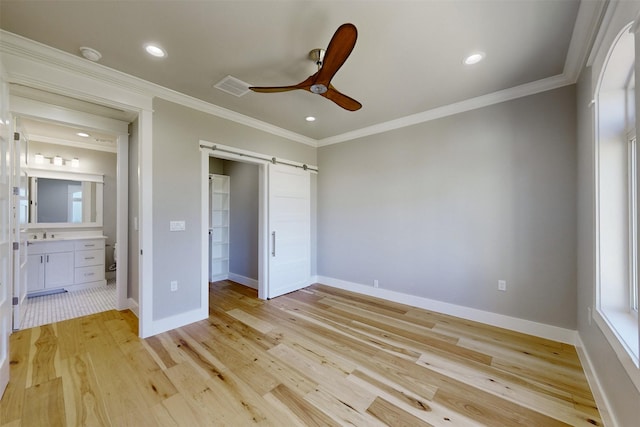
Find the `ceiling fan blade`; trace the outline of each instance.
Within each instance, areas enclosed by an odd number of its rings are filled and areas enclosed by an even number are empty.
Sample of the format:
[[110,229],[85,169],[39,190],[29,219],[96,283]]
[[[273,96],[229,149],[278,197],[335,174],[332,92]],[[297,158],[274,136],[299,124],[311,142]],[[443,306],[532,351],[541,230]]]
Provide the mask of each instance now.
[[346,110],[353,111],[359,110],[362,106],[362,104],[354,99],[348,96],[343,94],[336,89],[331,84],[328,89],[325,93],[321,95],[335,103]]
[[355,26],[349,22],[340,26],[334,34],[325,52],[321,67],[316,73],[297,85],[265,87],[249,87],[253,92],[269,93],[284,92],[299,89],[303,89],[322,96],[332,101],[344,109],[351,111],[359,110],[363,105],[359,102],[343,94],[337,90],[329,82],[344,63],[351,53],[355,45],[357,38],[357,30]]
[[315,79],[318,73],[316,73],[305,80],[295,85],[285,86],[261,87],[249,87],[249,89],[255,92],[264,93],[273,93],[289,91],[299,89],[309,90]]
[[357,37],[357,29],[352,23],[345,23],[338,28],[334,34],[326,50],[322,64],[322,66],[317,74],[314,84],[321,84],[328,87],[330,81],[349,56],[355,45]]
[[249,87],[249,89],[255,92],[264,93],[272,93],[289,91],[299,89],[299,88],[294,85],[295,86],[291,86],[269,87]]

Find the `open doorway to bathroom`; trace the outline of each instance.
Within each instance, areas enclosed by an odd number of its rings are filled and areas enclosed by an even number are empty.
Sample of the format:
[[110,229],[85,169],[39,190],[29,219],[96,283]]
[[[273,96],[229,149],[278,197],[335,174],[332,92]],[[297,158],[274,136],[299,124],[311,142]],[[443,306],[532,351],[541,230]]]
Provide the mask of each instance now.
[[[24,255],[23,272],[14,279],[14,294],[23,295],[18,306],[14,306],[14,329],[23,329],[113,309],[122,309],[127,297],[127,252],[128,122],[121,120],[117,111],[111,112],[109,108],[62,98],[64,105],[43,103],[37,92],[18,87],[12,94],[11,103],[15,125],[25,142],[21,155],[23,159],[20,172],[26,188],[20,191],[27,207],[16,205],[26,219],[20,225],[18,235]],[[124,234],[124,259],[118,254],[117,241]],[[69,109],[70,103],[81,110]],[[47,100],[57,99],[49,94]]]

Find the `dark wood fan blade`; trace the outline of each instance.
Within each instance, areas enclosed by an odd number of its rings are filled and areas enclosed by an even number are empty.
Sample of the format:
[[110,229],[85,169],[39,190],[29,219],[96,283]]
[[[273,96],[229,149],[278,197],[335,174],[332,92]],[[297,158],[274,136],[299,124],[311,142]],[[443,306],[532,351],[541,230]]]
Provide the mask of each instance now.
[[250,87],[249,89],[255,92],[267,93],[284,92],[299,89],[303,89],[320,95],[332,101],[344,109],[351,111],[359,110],[363,105],[359,102],[343,94],[337,90],[330,83],[330,81],[344,63],[351,53],[355,45],[357,38],[357,30],[355,26],[349,22],[340,26],[334,34],[327,48],[320,70],[302,82],[296,85],[268,87]]
[[269,87],[249,87],[249,89],[255,92],[264,93],[272,93],[289,91],[299,89],[298,87],[294,85],[295,86],[291,86]]
[[285,86],[263,87],[249,87],[249,89],[255,92],[264,93],[272,93],[289,91],[298,89],[309,90],[315,79],[318,73],[316,72],[315,74],[309,77],[305,80],[295,85]]
[[334,34],[326,50],[321,69],[317,72],[317,77],[314,83],[323,85],[328,87],[330,81],[349,56],[355,45],[357,38],[357,29],[352,23],[345,23],[338,28]]
[[328,89],[325,93],[321,95],[337,104],[338,105],[343,108],[350,111],[354,111],[358,110],[362,107],[361,103],[348,96],[343,94],[336,89],[331,84]]

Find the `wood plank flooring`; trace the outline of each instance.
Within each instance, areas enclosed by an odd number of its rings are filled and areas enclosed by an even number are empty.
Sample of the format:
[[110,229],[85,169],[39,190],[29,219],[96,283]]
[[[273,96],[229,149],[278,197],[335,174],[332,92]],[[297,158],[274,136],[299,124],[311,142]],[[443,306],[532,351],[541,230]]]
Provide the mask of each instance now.
[[385,426],[586,426],[603,425],[575,350],[572,346],[318,285],[268,301],[257,300],[256,291],[225,280],[210,285],[210,319],[143,340],[137,337],[137,318],[129,311],[111,311],[16,332],[11,338],[11,381],[0,404],[0,426],[249,426]]

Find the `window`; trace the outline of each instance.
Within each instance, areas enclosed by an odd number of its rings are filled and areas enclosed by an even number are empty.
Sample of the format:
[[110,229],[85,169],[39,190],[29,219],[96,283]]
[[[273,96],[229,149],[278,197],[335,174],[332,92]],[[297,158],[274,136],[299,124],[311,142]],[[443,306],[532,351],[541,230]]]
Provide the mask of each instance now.
[[67,222],[72,223],[81,223],[83,220],[82,212],[83,214],[82,205],[83,198],[82,188],[80,185],[76,186],[72,185],[68,185],[68,210],[67,208],[68,215]]
[[636,318],[638,313],[638,200],[637,185],[638,181],[637,164],[637,140],[634,129],[629,137],[628,173],[629,185],[629,229],[630,233],[629,238],[629,266],[629,289],[630,301],[629,305],[632,314],[635,314]]
[[640,262],[638,255],[638,164],[638,157],[635,112],[635,70],[633,66],[625,85],[626,109],[628,136],[628,153],[629,205],[629,223],[630,239],[629,243],[630,267],[629,271],[630,281],[630,308],[633,314],[637,317],[638,313],[639,296],[638,287],[638,262]]
[[616,352],[623,365],[636,385],[640,390],[640,353],[638,308],[638,153],[636,136],[635,75],[635,50],[634,35],[628,25],[614,41],[601,73],[596,93],[596,146],[597,262],[596,304],[593,317]]

